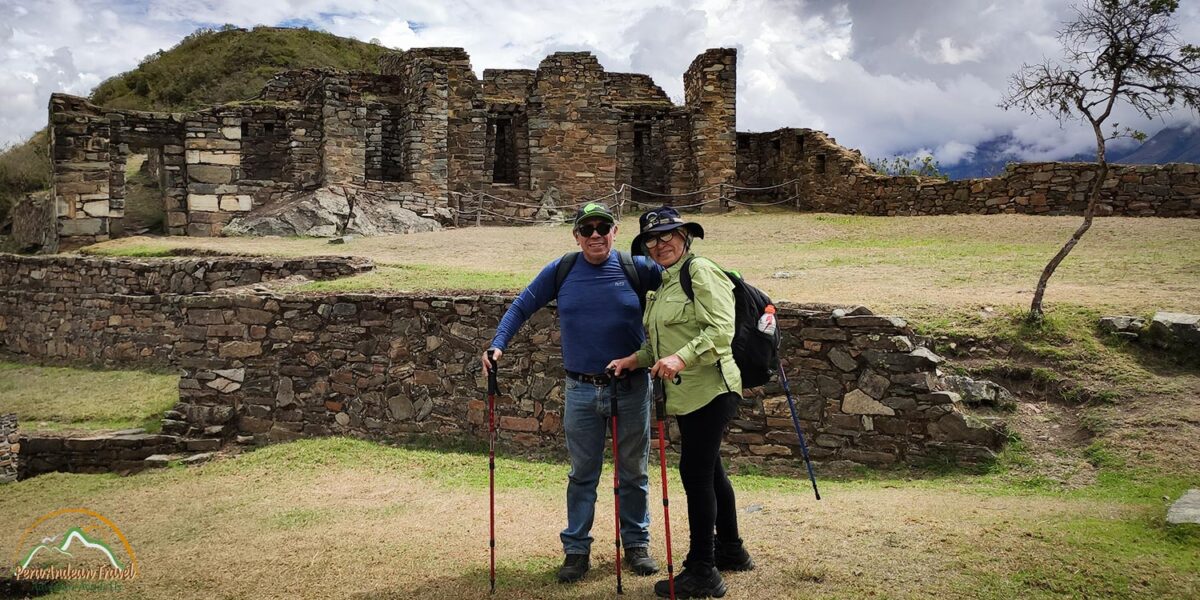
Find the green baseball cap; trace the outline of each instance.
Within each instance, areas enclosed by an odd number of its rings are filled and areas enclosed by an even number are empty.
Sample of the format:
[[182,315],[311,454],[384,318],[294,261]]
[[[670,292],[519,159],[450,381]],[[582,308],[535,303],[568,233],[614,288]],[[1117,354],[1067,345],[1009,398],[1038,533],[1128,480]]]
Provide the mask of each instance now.
[[607,221],[611,223],[615,223],[615,219],[612,213],[607,207],[600,203],[590,202],[579,208],[573,221],[574,227],[578,227],[583,220],[591,218],[599,218]]

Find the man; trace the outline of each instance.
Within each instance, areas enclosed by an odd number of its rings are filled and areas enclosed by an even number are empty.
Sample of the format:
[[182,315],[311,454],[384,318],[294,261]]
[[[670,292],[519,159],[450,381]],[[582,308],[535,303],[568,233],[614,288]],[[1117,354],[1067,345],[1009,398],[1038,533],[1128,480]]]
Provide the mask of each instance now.
[[[567,526],[559,535],[566,555],[557,580],[566,583],[580,580],[590,567],[590,553],[597,487],[602,469],[612,390],[616,389],[618,406],[619,492],[621,534],[626,564],[637,575],[652,575],[659,569],[648,553],[649,529],[647,459],[649,447],[650,397],[649,376],[645,368],[631,373],[613,385],[604,369],[613,356],[625,356],[637,350],[645,339],[639,294],[613,246],[618,229],[613,216],[605,206],[591,202],[577,211],[572,232],[581,252],[549,263],[514,301],[501,320],[494,339],[482,359],[485,375],[489,370],[488,353],[498,361],[515,333],[535,312],[557,297],[563,360],[566,373],[563,425],[571,463],[567,492]],[[640,256],[631,259],[643,290],[654,289],[661,283],[659,267]],[[574,262],[559,286],[559,264],[570,256]]]

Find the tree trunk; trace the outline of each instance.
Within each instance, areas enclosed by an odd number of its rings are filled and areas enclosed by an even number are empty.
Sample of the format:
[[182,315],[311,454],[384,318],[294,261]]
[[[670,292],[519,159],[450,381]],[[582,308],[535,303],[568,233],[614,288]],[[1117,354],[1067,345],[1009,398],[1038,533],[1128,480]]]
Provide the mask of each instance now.
[[1109,168],[1105,157],[1104,144],[1100,141],[1098,150],[1099,166],[1094,180],[1089,190],[1089,199],[1084,215],[1084,220],[1071,237],[1045,267],[1040,277],[1031,305],[1028,317],[1031,322],[1040,322],[1044,319],[1043,298],[1049,280],[1059,265],[1067,256],[1091,226],[1103,183],[1107,176]]

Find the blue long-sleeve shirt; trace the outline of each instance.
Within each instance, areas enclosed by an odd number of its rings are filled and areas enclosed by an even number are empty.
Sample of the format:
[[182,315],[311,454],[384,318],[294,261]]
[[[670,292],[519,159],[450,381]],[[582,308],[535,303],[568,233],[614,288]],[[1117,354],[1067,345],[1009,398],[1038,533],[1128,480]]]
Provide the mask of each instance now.
[[[636,291],[622,269],[616,250],[612,252],[602,265],[592,265],[580,254],[558,292],[558,312],[564,368],[577,373],[602,373],[611,360],[629,355],[638,350],[645,338],[642,322],[642,312]],[[511,339],[532,315],[555,298],[555,280],[560,257],[547,265],[517,297],[503,316],[491,345],[505,351]],[[632,257],[642,285],[647,290],[657,289],[661,281],[660,267],[644,257]]]

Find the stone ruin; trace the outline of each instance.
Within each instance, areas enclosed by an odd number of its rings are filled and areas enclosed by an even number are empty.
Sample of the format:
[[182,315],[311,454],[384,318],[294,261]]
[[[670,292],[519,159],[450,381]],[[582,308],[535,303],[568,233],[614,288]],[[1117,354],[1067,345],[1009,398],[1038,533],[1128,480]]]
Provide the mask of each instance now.
[[[591,53],[563,52],[548,56],[536,70],[485,70],[482,79],[475,76],[467,52],[456,48],[419,48],[382,57],[379,73],[310,69],[279,73],[256,98],[188,113],[156,113],[104,109],[79,98],[55,93],[50,101],[57,228],[61,236],[83,242],[122,235],[125,212],[125,169],[129,155],[142,152],[162,191],[169,235],[216,236],[234,219],[244,222],[235,231],[254,233],[259,228],[245,219],[321,189],[338,188],[342,197],[376,202],[448,224],[467,208],[476,222],[501,220],[516,205],[528,205],[532,217],[548,194],[570,203],[611,193],[615,184],[627,183],[656,192],[680,192],[734,181],[735,50],[712,49],[697,57],[685,75],[686,105],[677,107],[648,76],[606,72]],[[487,192],[489,205],[462,206],[463,193]]]
[[[332,279],[372,270],[370,260],[332,257],[285,259],[234,257],[138,259],[72,256],[24,257],[0,254],[0,354],[30,361],[125,368],[173,368],[179,372],[178,402],[163,415],[161,433],[127,430],[77,438],[32,432],[5,436],[0,419],[0,441],[9,440],[8,459],[0,442],[0,481],[14,463],[21,478],[49,471],[133,471],[179,459],[202,462],[219,448],[257,445],[317,436],[340,435],[387,441],[484,439],[488,431],[478,355],[493,335],[512,295],[345,294],[296,292],[288,283],[297,278]],[[1007,439],[1004,422],[972,415],[970,394],[953,392],[941,370],[943,359],[929,350],[903,319],[873,314],[861,307],[851,310],[799,306],[780,304],[781,355],[813,459],[879,465],[946,459],[971,463],[989,460]],[[563,377],[559,331],[551,309],[534,315],[506,352],[498,408],[498,436],[503,447],[562,452]],[[787,403],[778,383],[749,391],[723,448],[733,463],[792,463],[802,456]]]
[[[600,199],[632,209],[649,202],[721,209],[740,203],[786,204],[799,210],[884,215],[975,213],[1079,214],[1095,171],[1089,164],[1037,163],[1018,165],[996,178],[944,182],[933,178],[883,176],[873,172],[860,153],[842,147],[821,131],[788,128],[766,133],[736,132],[736,50],[712,48],[697,56],[684,75],[685,103],[678,107],[647,75],[607,72],[590,52],[557,52],[544,59],[537,69],[487,69],[477,78],[467,53],[459,48],[417,48],[382,56],[377,73],[311,69],[281,72],[255,98],[187,113],[155,113],[102,108],[78,97],[54,93],[49,106],[54,169],[53,188],[54,232],[69,246],[122,235],[125,229],[126,167],[131,155],[145,153],[145,168],[158,183],[164,205],[166,234],[215,237],[236,220],[227,233],[329,235],[427,230],[433,224],[523,223],[553,220],[584,201]],[[1101,215],[1200,216],[1200,165],[1116,166],[1102,188]],[[371,216],[382,214],[382,227]]]

